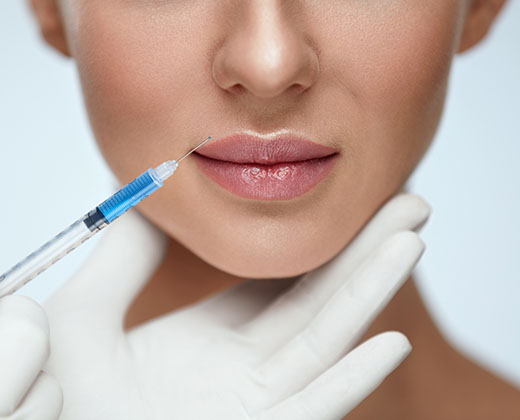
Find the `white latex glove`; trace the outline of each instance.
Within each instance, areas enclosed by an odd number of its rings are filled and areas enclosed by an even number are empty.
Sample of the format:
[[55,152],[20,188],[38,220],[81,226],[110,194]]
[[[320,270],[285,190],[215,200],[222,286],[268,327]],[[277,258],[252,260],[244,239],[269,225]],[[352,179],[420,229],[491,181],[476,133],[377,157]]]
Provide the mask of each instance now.
[[62,408],[62,393],[60,387],[55,379],[41,370],[49,354],[49,328],[46,315],[40,305],[27,297],[16,295],[0,298],[0,419],[19,420],[31,419],[46,420],[53,420],[57,419]]
[[[85,267],[45,305],[50,320],[52,354],[45,369],[57,378],[64,391],[64,407],[60,420],[310,420],[340,420],[375,389],[410,352],[411,346],[404,335],[396,331],[382,333],[353,348],[373,320],[408,277],[425,247],[413,229],[422,226],[429,214],[429,207],[417,196],[402,194],[386,204],[347,248],[327,264],[303,276],[289,289],[283,290],[289,283],[285,280],[251,280],[196,304],[153,320],[126,332],[122,329],[125,312],[133,299],[159,264],[165,251],[166,237],[135,212],[126,215],[108,230]],[[56,420],[36,413],[27,420]]]

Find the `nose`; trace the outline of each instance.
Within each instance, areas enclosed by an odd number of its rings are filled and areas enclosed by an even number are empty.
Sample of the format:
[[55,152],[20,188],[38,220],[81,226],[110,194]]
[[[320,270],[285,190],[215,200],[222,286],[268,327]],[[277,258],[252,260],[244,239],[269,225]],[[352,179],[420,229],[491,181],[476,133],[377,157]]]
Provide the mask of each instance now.
[[284,13],[282,4],[295,3],[282,0],[252,0],[240,2],[240,12],[236,22],[232,22],[230,30],[214,56],[212,72],[215,81],[219,87],[236,95],[243,95],[246,91],[258,98],[274,98],[290,91],[300,93],[312,86],[317,78],[319,71],[318,54],[308,42],[301,28]]

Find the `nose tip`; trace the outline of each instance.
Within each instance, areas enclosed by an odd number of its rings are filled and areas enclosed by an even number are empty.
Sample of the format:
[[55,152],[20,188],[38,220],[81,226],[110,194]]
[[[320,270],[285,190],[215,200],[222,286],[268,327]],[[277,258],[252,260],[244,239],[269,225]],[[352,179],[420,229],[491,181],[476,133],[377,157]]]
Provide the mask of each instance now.
[[213,76],[216,83],[223,89],[237,94],[245,90],[260,98],[268,98],[277,97],[292,88],[300,92],[309,88],[314,82],[318,73],[319,64],[316,57],[309,51],[299,51],[295,49],[285,49],[275,45],[257,49],[245,49],[242,53],[239,49],[232,51],[221,51],[215,62],[213,69]]
[[317,54],[300,33],[277,17],[269,19],[259,19],[259,22],[250,23],[247,27],[232,34],[221,46],[215,56],[212,70],[214,81],[220,88],[236,95],[247,92],[259,98],[273,98],[281,95],[285,92],[301,92],[312,86],[316,79],[319,72],[319,63]]

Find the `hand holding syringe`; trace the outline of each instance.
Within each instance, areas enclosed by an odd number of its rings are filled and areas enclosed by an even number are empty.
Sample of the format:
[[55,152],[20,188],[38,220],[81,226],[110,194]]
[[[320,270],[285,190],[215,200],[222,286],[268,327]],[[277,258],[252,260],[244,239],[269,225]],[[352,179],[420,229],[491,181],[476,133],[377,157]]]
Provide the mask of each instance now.
[[192,149],[179,159],[167,161],[156,167],[155,169],[151,168],[122,188],[101,204],[54,237],[9,270],[0,276],[0,297],[11,294],[84,242],[141,201],[162,186],[164,181],[174,173],[180,161],[181,161],[212,138],[208,138]]

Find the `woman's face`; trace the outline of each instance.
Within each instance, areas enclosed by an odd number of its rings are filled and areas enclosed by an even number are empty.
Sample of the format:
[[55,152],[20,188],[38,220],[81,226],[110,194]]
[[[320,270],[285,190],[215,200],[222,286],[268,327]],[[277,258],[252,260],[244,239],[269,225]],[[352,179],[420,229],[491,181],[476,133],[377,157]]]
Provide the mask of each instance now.
[[89,118],[102,153],[120,182],[128,182],[143,171],[169,159],[175,159],[208,136],[215,140],[244,130],[259,135],[292,132],[338,151],[334,165],[326,177],[305,194],[289,199],[265,200],[237,196],[213,181],[199,167],[194,157],[184,160],[176,173],[158,193],[141,203],[139,209],[159,227],[204,260],[222,270],[238,276],[262,278],[294,276],[318,267],[338,253],[387,199],[402,187],[430,144],[441,117],[451,60],[457,50],[466,10],[466,0],[396,0],[391,2],[372,0],[91,0],[87,1],[63,0],[61,5],[71,54],[77,62]]

